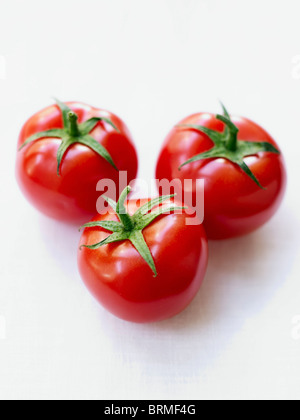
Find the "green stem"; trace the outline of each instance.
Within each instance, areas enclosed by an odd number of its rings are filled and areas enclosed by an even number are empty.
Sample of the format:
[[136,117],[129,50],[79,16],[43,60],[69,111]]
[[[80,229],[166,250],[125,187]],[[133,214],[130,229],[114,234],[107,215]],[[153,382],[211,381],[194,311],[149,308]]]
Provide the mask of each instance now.
[[131,191],[131,187],[126,187],[122,193],[117,204],[116,211],[117,214],[126,231],[132,231],[134,228],[134,224],[131,217],[127,212],[125,208],[124,203],[128,195]]
[[226,148],[231,151],[235,151],[237,150],[238,138],[239,129],[233,124],[231,120],[226,117],[221,115],[217,115],[217,119],[218,119],[224,123],[228,128],[228,136],[226,140]]
[[75,113],[71,112],[68,114],[69,128],[69,133],[71,137],[78,137],[80,136],[80,132],[78,126],[78,117]]
[[[166,201],[172,199],[174,195],[161,197],[153,199],[140,207],[133,216],[128,215],[125,208],[124,203],[127,196],[132,189],[128,186],[122,193],[117,204],[107,197],[103,197],[111,206],[115,211],[121,222],[107,220],[102,222],[96,221],[83,225],[82,228],[87,228],[100,227],[113,233],[110,236],[98,243],[91,245],[82,245],[79,249],[86,248],[96,250],[105,245],[125,241],[130,241],[134,247],[151,269],[155,278],[158,275],[155,263],[150,249],[147,244],[143,235],[143,230],[161,216],[169,214],[174,211],[186,209],[183,207],[177,207],[174,202],[162,207],[160,205]],[[159,207],[155,210],[152,210],[156,207]]]
[[211,149],[194,156],[182,164],[178,169],[180,171],[182,167],[191,163],[209,159],[216,159],[221,158],[226,159],[239,167],[250,179],[256,183],[258,187],[264,189],[259,181],[244,161],[244,158],[250,156],[254,156],[261,152],[280,154],[280,151],[270,143],[261,141],[249,140],[243,140],[241,134],[238,139],[239,128],[231,121],[230,115],[224,106],[223,107],[224,115],[217,115],[216,118],[225,124],[225,129],[222,133],[220,130],[212,130],[205,126],[193,125],[181,125],[179,126],[196,130],[207,135],[212,141],[214,145]]

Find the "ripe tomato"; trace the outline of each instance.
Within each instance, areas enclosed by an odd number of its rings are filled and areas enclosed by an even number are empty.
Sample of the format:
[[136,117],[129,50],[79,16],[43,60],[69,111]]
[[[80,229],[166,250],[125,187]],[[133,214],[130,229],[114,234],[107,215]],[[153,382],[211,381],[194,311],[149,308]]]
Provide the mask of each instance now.
[[23,148],[17,153],[16,171],[17,179],[20,187],[27,199],[39,210],[50,217],[79,224],[96,214],[96,203],[100,193],[96,191],[96,184],[102,179],[111,179],[119,187],[119,171],[127,171],[129,182],[136,178],[138,165],[137,154],[128,129],[122,120],[112,113],[77,102],[71,102],[65,104],[59,103],[49,107],[39,112],[28,120],[22,129],[19,138],[18,146]]
[[126,189],[122,194],[118,204],[109,200],[114,210],[95,217],[92,222],[85,225],[85,229],[80,242],[81,247],[78,253],[78,262],[81,275],[87,287],[99,302],[108,310],[116,316],[122,319],[138,323],[145,323],[159,321],[172,317],[185,309],[196,295],[202,283],[207,268],[208,252],[208,246],[205,232],[202,225],[191,226],[186,224],[188,217],[184,209],[170,196],[152,200],[128,201],[125,208],[123,203],[130,189]]
[[224,116],[201,113],[190,116],[184,120],[170,132],[164,144],[157,163],[156,176],[159,181],[166,179],[170,180],[177,179],[183,182],[188,179],[193,181],[194,187],[189,191],[185,191],[185,197],[189,196],[189,200],[196,200],[196,179],[205,179],[205,214],[204,225],[209,239],[226,239],[250,233],[263,225],[274,215],[282,201],[286,186],[286,172],[283,156],[279,151],[276,143],[264,129],[246,118],[236,117],[231,118],[224,107]]

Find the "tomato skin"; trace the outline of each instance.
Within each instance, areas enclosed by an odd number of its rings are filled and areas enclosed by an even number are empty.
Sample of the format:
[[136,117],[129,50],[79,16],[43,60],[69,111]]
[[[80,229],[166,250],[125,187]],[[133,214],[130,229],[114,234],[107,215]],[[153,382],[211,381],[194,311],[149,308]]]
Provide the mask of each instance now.
[[[96,212],[96,202],[101,193],[96,191],[96,184],[102,179],[111,179],[119,186],[119,173],[106,161],[86,146],[76,144],[70,147],[62,161],[61,176],[57,176],[57,152],[61,143],[61,139],[45,139],[31,144],[17,153],[16,170],[17,181],[25,197],[40,211],[50,217],[67,222],[80,224],[93,216]],[[93,117],[107,117],[119,128],[120,134],[107,124],[102,122],[91,132],[91,136],[104,146],[111,155],[119,171],[128,171],[128,183],[137,177],[138,163],[137,154],[128,129],[122,120],[112,113],[77,102],[70,102],[66,104],[78,115],[79,124]],[[58,107],[53,105],[37,113],[26,122],[21,131],[18,143],[18,148],[33,134],[55,128],[63,128],[62,117]]]
[[[202,225],[192,226],[186,226],[187,213],[183,212],[182,214],[171,214],[162,216],[157,219],[143,231],[145,239],[152,253],[158,273],[156,279],[152,271],[129,241],[106,245],[96,250],[83,248],[78,251],[78,263],[80,274],[87,287],[94,296],[106,309],[119,318],[136,323],[147,323],[160,321],[175,316],[186,308],[196,295],[202,283],[206,271],[208,258],[208,247],[206,235]],[[84,232],[79,245],[92,245],[108,237],[110,233],[101,228],[87,228]],[[139,205],[134,201],[129,201],[127,205],[128,213],[132,215],[141,205],[145,204],[149,200],[141,200]],[[93,221],[118,220],[116,214],[109,213],[96,216]],[[164,204],[175,202],[170,200]]]
[[[158,180],[166,179],[171,180],[178,179],[183,182],[185,178],[193,180],[194,187],[190,194],[194,201],[196,196],[195,181],[199,179],[205,179],[205,212],[204,225],[209,239],[215,240],[232,238],[247,234],[257,229],[266,223],[277,211],[283,199],[286,187],[287,178],[284,160],[282,154],[278,155],[271,153],[261,153],[257,156],[246,157],[245,161],[265,189],[260,188],[236,165],[226,159],[217,159],[203,160],[186,165],[179,171],[178,167],[195,155],[207,151],[213,147],[213,143],[206,135],[194,130],[175,127],[170,133],[165,141],[157,163],[156,176]],[[238,140],[269,142],[279,150],[279,147],[267,132],[255,123],[245,118],[237,117],[232,117],[232,121],[239,129]],[[179,123],[182,124],[201,125],[216,131],[223,132],[225,125],[212,114],[204,113],[191,115]]]

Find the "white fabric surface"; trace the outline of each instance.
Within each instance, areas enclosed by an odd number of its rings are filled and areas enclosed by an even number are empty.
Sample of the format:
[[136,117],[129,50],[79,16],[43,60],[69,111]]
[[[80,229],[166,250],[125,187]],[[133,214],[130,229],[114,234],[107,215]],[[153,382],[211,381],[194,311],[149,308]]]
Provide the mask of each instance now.
[[[300,101],[300,28],[299,24],[300,4],[298,0],[279,1],[263,0],[145,0],[28,1],[2,0],[0,7],[0,125],[1,141],[0,164],[1,202],[0,279],[0,399],[76,399],[177,399],[223,399],[300,398],[300,258],[299,235],[300,215],[299,179],[300,133],[299,129]],[[260,231],[242,239],[210,244],[210,262],[205,284],[190,308],[174,319],[155,325],[135,325],[118,320],[102,309],[87,292],[77,272],[76,255],[79,233],[73,229],[39,215],[23,198],[14,181],[15,148],[19,129],[30,115],[50,103],[52,95],[67,100],[80,100],[115,111],[128,123],[138,147],[140,162],[139,176],[149,181],[153,176],[157,154],[165,135],[178,120],[197,111],[219,112],[218,99],[222,99],[230,111],[253,119],[268,129],[282,147],[287,160],[289,184],[285,202],[276,217]]]

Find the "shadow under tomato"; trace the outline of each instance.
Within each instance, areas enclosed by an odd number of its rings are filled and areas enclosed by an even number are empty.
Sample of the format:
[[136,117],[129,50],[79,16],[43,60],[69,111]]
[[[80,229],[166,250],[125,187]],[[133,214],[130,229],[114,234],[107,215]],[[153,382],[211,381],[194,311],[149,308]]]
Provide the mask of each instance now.
[[243,325],[245,319],[260,312],[284,284],[289,273],[289,268],[293,266],[293,262],[297,256],[297,249],[294,245],[297,240],[297,229],[292,228],[291,216],[287,210],[282,212],[263,228],[249,235],[240,238],[223,241],[209,241],[210,256],[207,274],[203,285],[196,298],[189,307],[180,315],[170,320],[160,324],[156,324],[157,328],[176,330],[190,328],[206,329],[208,325],[212,326],[226,318],[230,317],[233,324]]

